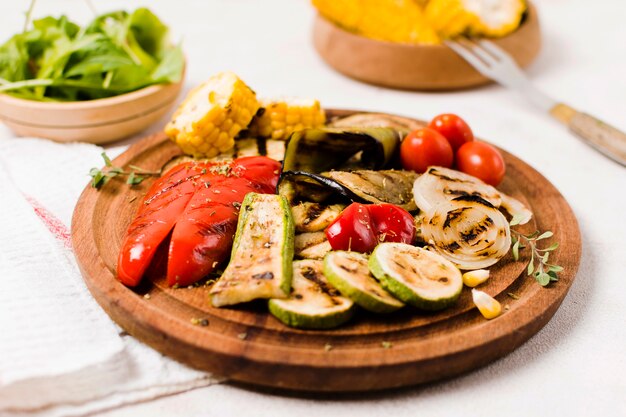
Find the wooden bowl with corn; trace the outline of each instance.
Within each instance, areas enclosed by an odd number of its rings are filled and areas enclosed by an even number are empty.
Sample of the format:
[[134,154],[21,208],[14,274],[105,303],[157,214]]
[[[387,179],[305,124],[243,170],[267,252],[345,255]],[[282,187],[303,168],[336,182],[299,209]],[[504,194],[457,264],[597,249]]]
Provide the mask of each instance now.
[[313,0],[319,12],[313,25],[313,43],[320,56],[332,67],[347,76],[372,84],[401,89],[420,90],[454,90],[482,85],[491,82],[442,42],[446,40],[464,36],[488,38],[506,51],[523,67],[527,66],[536,58],[541,46],[541,38],[539,22],[535,6],[522,0],[509,0],[498,2],[497,8],[488,0],[403,0],[392,2],[388,0],[366,0],[363,4],[353,1]]

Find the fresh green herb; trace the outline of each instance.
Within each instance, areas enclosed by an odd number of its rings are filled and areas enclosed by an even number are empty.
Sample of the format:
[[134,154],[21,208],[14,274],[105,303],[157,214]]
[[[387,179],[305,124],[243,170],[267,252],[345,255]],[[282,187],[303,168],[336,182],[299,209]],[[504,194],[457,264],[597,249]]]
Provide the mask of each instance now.
[[[552,237],[553,233],[549,231],[541,233],[537,231],[529,235],[525,235],[512,229],[512,254],[515,261],[519,260],[519,251],[529,246],[531,253],[531,259],[528,265],[527,272],[528,276],[532,275],[540,285],[545,286],[549,285],[552,281],[558,281],[558,273],[562,271],[564,267],[554,264],[548,263],[550,254],[559,247],[558,243],[556,242],[545,248],[539,248],[537,242]],[[514,226],[515,217],[510,223]]]
[[109,97],[136,90],[154,84],[178,82],[182,77],[184,58],[180,45],[174,45],[169,41],[168,28],[148,8],[140,8],[131,13],[118,11],[97,16],[91,23],[82,28],[64,16],[56,18],[49,16],[31,21],[34,4],[33,0],[27,12],[24,31],[13,36],[0,47],[0,92],[8,93],[17,97],[41,101],[67,101],[88,100]]
[[99,189],[112,178],[119,176],[128,176],[126,183],[132,186],[139,184],[149,176],[160,176],[162,171],[153,172],[147,171],[139,167],[132,165],[129,167],[134,170],[129,172],[120,167],[114,166],[104,151],[101,155],[105,164],[105,169],[103,170],[95,167],[90,169],[89,174],[92,178],[91,185],[94,188]]
[[388,349],[392,347],[393,346],[392,342],[387,341],[383,341],[381,344],[381,345],[384,349]]

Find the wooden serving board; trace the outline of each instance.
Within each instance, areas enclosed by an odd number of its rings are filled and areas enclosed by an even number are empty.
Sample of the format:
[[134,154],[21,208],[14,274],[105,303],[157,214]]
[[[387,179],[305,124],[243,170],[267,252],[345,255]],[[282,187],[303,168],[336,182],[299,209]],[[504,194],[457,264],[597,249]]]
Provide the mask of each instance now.
[[[147,280],[137,289],[127,288],[115,279],[116,262],[123,236],[151,180],[132,188],[115,178],[98,191],[87,186],[75,209],[72,226],[72,239],[77,259],[87,285],[94,297],[109,315],[130,334],[164,354],[196,368],[213,372],[239,382],[293,390],[327,392],[376,390],[417,384],[452,376],[484,365],[510,352],[535,334],[554,314],[573,282],[581,255],[581,240],[576,218],[566,201],[550,182],[520,159],[503,151],[507,164],[507,176],[499,188],[525,202],[534,212],[534,219],[525,230],[552,230],[561,247],[553,255],[552,261],[565,267],[559,281],[544,289],[524,273],[529,258],[515,262],[509,255],[491,269],[492,277],[481,289],[495,296],[505,307],[502,316],[490,321],[485,320],[473,306],[469,290],[465,289],[455,307],[436,313],[424,313],[408,307],[389,316],[375,315],[360,311],[352,321],[338,329],[321,331],[299,330],[286,327],[269,314],[263,301],[220,310],[209,305],[207,287],[167,288],[162,273],[150,272]],[[133,164],[149,170],[158,169],[180,153],[179,149],[161,134],[140,141],[115,160],[114,165],[126,166]],[[334,110],[328,116],[345,116],[355,112]]]

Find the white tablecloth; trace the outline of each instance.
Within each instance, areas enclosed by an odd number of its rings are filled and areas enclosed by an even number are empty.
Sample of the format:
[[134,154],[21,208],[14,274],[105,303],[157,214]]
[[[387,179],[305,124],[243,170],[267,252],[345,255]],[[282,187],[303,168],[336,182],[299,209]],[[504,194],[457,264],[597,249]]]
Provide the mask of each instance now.
[[[189,62],[187,88],[220,70],[234,70],[262,96],[288,95],[319,98],[326,107],[353,108],[391,112],[426,119],[444,111],[463,115],[478,135],[523,158],[552,181],[569,201],[578,218],[583,237],[583,255],[579,273],[565,301],[551,322],[527,343],[508,356],[480,370],[448,381],[384,394],[365,394],[339,399],[309,399],[258,392],[223,384],[109,411],[106,416],[232,415],[313,416],[323,415],[463,416],[549,416],[626,415],[626,250],[626,220],[626,170],[594,152],[545,115],[541,114],[513,93],[497,86],[452,93],[436,94],[396,91],[361,84],[335,73],[322,62],[311,46],[310,33],[313,10],[306,1],[284,0],[182,0],[112,0],[94,3],[99,10],[147,5],[175,28],[175,34],[183,39]],[[542,54],[528,72],[536,84],[552,96],[602,118],[626,131],[626,24],[626,4],[621,0],[536,0],[545,36]],[[0,40],[20,29],[25,2],[2,1],[0,5]],[[65,12],[79,20],[90,17],[86,4],[77,0],[40,0],[36,13]],[[0,126],[0,140],[13,136],[4,126]]]

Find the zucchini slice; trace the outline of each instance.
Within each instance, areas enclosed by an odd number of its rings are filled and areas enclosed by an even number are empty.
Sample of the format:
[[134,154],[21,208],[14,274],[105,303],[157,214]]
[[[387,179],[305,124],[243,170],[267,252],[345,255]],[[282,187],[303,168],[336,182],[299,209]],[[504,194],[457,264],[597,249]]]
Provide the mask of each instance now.
[[292,263],[294,252],[294,225],[289,205],[285,198],[277,195],[247,193],[241,207],[230,262],[219,280],[213,286],[210,292],[211,304],[217,307],[245,302],[259,298],[287,298],[291,287]]
[[342,296],[339,291],[330,285],[323,273],[323,260],[300,260],[293,262],[293,272],[292,291],[289,299],[271,299],[268,304],[269,310],[275,317],[288,326],[307,329],[326,329],[336,327],[346,322],[352,317],[354,310],[354,303],[349,299]]
[[433,252],[407,244],[390,242],[379,244],[370,256],[369,263],[370,271],[381,283],[385,289],[404,302],[424,310],[441,310],[455,303],[459,296],[463,287],[462,276],[458,268],[441,256]]
[[381,284],[370,274],[367,256],[358,252],[334,251],[327,254],[324,260],[324,272],[329,282],[339,290],[344,296],[349,298],[365,309],[377,313],[389,313],[397,310],[405,305],[382,288]]

